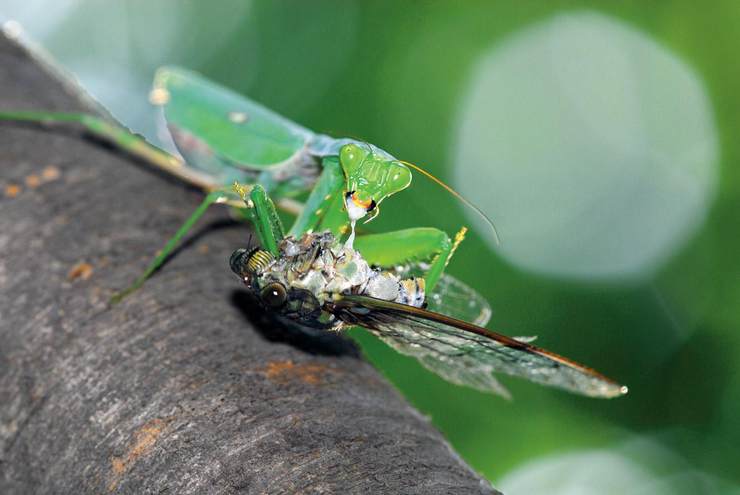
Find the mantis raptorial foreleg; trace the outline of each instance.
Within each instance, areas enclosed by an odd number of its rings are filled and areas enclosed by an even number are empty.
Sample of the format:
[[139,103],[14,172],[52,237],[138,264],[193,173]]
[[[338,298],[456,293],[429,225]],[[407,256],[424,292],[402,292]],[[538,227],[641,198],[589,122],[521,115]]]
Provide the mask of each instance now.
[[278,246],[284,235],[284,230],[274,204],[261,185],[255,184],[248,193],[242,186],[234,185],[246,205],[249,218],[255,229],[263,249],[270,252],[273,256],[277,257],[279,253]]
[[291,228],[289,234],[300,238],[304,233],[329,230],[337,237],[344,233],[348,227],[349,221],[347,214],[343,209],[345,182],[345,177],[337,157],[326,157],[322,163],[322,172],[306,202],[303,210]]
[[425,288],[428,293],[432,291],[457,247],[462,240],[467,229],[463,228],[458,232],[453,240],[444,232],[435,228],[411,228],[387,233],[365,235],[357,238],[355,246],[370,264],[385,268],[389,268],[415,261],[427,261],[431,264],[424,275],[425,283]]

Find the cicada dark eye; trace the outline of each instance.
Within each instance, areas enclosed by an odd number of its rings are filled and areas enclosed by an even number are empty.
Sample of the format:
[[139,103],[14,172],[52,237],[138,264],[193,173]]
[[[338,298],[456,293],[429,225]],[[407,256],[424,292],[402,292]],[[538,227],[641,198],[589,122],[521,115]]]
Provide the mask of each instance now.
[[266,306],[273,308],[278,308],[284,305],[287,299],[287,293],[285,287],[281,284],[277,282],[273,282],[263,288],[260,294],[261,299]]

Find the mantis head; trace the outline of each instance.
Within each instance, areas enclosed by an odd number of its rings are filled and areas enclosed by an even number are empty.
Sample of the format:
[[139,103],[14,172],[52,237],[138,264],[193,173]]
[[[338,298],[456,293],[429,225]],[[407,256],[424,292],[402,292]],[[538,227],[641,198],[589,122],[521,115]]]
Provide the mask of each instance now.
[[406,188],[410,185],[412,177],[410,170],[405,165],[398,161],[374,152],[370,149],[354,143],[343,145],[339,152],[339,161],[346,178],[345,195],[345,203],[350,219],[357,220],[370,213],[369,221],[376,217],[379,212],[378,205],[387,197]]

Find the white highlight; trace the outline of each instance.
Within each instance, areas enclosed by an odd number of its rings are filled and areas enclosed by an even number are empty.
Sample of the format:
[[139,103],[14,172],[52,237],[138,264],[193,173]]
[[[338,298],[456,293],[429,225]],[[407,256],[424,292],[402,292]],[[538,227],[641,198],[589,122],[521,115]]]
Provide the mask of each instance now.
[[[568,278],[625,280],[649,278],[701,225],[716,191],[718,148],[716,130],[704,88],[692,70],[671,53],[641,33],[602,14],[580,13],[560,16],[524,31],[496,47],[478,62],[461,115],[453,158],[459,191],[495,219],[504,242],[497,247],[491,238],[490,245],[512,263],[531,271]],[[471,215],[470,220],[486,230],[479,219]]]

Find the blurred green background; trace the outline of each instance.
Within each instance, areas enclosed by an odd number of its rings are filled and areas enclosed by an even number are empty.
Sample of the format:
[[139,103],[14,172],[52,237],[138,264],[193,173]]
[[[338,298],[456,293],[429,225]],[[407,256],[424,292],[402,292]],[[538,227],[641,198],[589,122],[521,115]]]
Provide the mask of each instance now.
[[464,459],[506,493],[740,493],[740,176],[737,165],[740,154],[740,63],[740,3],[734,0],[641,2],[491,1],[380,2],[318,1],[133,1],[127,2],[2,0],[0,17],[17,20],[126,124],[156,140],[155,114],[146,101],[152,74],[159,65],[176,64],[195,69],[313,129],[337,135],[360,137],[424,167],[456,187],[494,219],[503,242],[497,247],[477,219],[439,188],[419,178],[409,190],[388,200],[374,230],[433,224],[454,233],[462,224],[478,226],[461,247],[448,270],[487,296],[495,312],[489,327],[512,335],[539,335],[538,344],[593,366],[631,386],[629,396],[611,401],[587,399],[519,381],[502,379],[515,398],[511,401],[450,385],[366,335],[357,335],[370,359],[440,428]]

